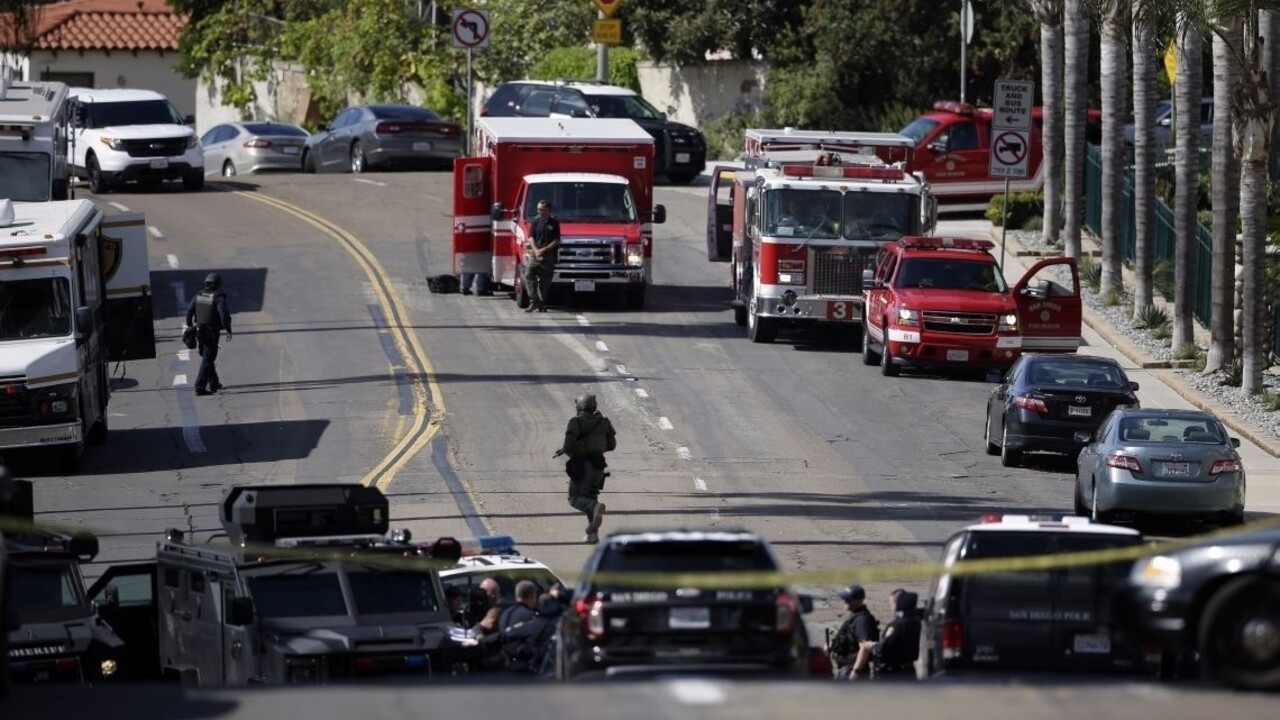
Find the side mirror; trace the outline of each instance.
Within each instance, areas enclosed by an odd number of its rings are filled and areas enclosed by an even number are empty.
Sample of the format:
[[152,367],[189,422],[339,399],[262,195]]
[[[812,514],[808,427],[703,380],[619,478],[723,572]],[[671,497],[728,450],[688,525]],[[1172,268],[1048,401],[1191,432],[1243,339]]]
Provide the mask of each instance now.
[[936,140],[928,144],[928,149],[934,153],[945,154],[949,151],[949,145],[947,141],[941,140]]
[[1236,437],[1230,437],[1231,446],[1234,448],[1239,448],[1241,445],[1241,440]]
[[500,202],[496,202],[491,206],[490,213],[490,218],[494,221],[499,221],[503,219],[504,211],[502,204]]
[[98,610],[108,610],[117,608],[119,605],[119,589],[114,585],[108,585],[103,591],[103,596],[98,605]]
[[799,594],[797,598],[801,614],[808,614],[813,612],[814,608],[814,600],[812,596],[807,594]]
[[1130,381],[1129,386],[1130,390],[1135,392],[1139,390],[1139,383],[1135,381]]
[[1158,122],[1158,125],[1166,127],[1170,127],[1172,124],[1172,117],[1166,117]]
[[676,114],[677,108],[673,105],[668,105],[665,112],[666,115],[669,116]]
[[195,115],[188,115],[183,118],[184,124],[189,125],[194,125],[196,121]]
[[99,542],[96,536],[87,532],[80,532],[73,535],[68,543],[68,552],[86,562],[92,561],[96,557],[99,552]]
[[237,597],[232,599],[227,614],[226,624],[235,627],[245,627],[251,625],[254,621],[255,616],[253,603],[251,599],[246,597]]
[[76,327],[78,339],[88,339],[93,335],[94,329],[94,321],[92,309],[85,306],[81,306],[76,309]]
[[1074,440],[1078,443],[1087,443],[1091,442],[1092,438],[1092,433],[1085,431],[1079,431],[1074,434]]
[[657,224],[665,223],[666,219],[666,210],[665,206],[661,204],[657,204],[654,208],[653,217],[653,222]]
[[875,271],[871,269],[864,269],[862,276],[862,287],[872,289],[883,287],[883,282],[876,279],[875,276]]

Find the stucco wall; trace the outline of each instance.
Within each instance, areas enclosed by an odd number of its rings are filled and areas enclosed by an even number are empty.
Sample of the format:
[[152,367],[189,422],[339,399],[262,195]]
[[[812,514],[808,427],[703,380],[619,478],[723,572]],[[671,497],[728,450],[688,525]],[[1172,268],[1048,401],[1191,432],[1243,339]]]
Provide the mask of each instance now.
[[271,120],[302,124],[306,119],[310,103],[310,92],[306,84],[304,75],[300,67],[282,65],[277,67],[266,81],[254,82],[254,88],[257,100],[244,119],[236,108],[222,104],[216,84],[200,79],[196,92],[197,132],[201,134],[219,123],[238,121],[242,119]]
[[642,95],[661,111],[667,112],[672,120],[699,127],[736,109],[759,109],[763,103],[766,65],[761,61],[722,60],[684,67],[674,67],[645,62],[636,63]]
[[174,69],[178,61],[177,53],[117,51],[65,51],[59,52],[35,51],[31,57],[30,74],[36,79],[42,78],[45,72],[70,73],[93,73],[94,87],[99,89],[114,88],[147,89],[165,94],[184,116],[196,113],[196,82],[181,75]]

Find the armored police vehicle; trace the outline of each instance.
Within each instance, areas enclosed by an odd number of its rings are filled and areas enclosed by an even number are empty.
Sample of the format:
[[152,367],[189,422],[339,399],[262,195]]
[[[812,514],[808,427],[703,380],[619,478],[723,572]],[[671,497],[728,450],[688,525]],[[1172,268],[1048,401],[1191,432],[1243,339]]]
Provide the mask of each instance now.
[[117,679],[124,642],[100,616],[86,596],[79,563],[91,561],[98,553],[98,539],[87,533],[71,535],[34,530],[30,527],[33,517],[31,482],[0,477],[0,519],[5,521],[3,544],[7,562],[0,591],[7,636],[0,643],[0,650],[7,644],[7,679],[16,684],[52,683],[57,682],[83,684]]
[[327,683],[383,677],[444,678],[464,671],[476,649],[463,647],[450,639],[450,617],[437,567],[453,566],[462,553],[458,540],[444,537],[432,543],[412,543],[406,530],[388,536],[389,501],[377,489],[357,484],[305,484],[274,486],[236,486],[225,492],[221,507],[223,532],[201,543],[187,542],[182,531],[170,530],[158,545],[156,561],[109,568],[90,593],[110,600],[110,619],[160,678],[201,686],[300,683]]

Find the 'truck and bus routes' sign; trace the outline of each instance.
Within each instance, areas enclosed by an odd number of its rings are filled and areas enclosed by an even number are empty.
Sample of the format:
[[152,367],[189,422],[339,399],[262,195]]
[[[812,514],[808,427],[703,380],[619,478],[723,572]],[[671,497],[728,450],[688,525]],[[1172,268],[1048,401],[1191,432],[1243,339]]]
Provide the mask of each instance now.
[[997,80],[994,98],[989,163],[989,176],[996,178],[1027,178],[1029,165],[1029,148],[1035,98],[1035,84],[1029,81]]

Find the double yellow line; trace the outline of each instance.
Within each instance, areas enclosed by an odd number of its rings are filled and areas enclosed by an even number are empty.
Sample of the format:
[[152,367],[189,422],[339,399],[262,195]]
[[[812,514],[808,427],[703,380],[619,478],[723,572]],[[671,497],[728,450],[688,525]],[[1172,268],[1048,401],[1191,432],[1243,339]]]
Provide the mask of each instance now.
[[371,251],[355,236],[325,219],[285,201],[260,194],[233,190],[232,194],[264,204],[291,215],[312,226],[338,243],[364,272],[373,289],[397,349],[409,369],[415,401],[411,426],[384,458],[360,480],[362,484],[385,490],[398,472],[429,443],[438,431],[446,409],[436,376],[425,351],[411,329],[405,304],[390,281],[390,277]]

